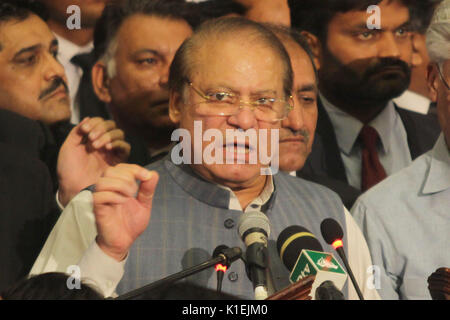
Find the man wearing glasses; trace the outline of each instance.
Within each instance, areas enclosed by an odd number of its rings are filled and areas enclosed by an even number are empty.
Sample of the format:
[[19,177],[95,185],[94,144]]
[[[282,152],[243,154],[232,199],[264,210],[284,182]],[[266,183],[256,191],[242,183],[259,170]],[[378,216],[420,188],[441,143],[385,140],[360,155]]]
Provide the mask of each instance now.
[[437,268],[450,266],[450,253],[448,249],[450,242],[450,217],[448,208],[450,207],[450,40],[450,0],[444,0],[437,9],[427,33],[427,47],[432,62],[428,69],[428,82],[434,100],[437,104],[438,117],[442,131],[433,149],[416,160],[408,167],[375,187],[357,201],[352,212],[364,233],[368,242],[374,264],[381,268],[381,286],[379,293],[383,299],[431,299],[426,280]]
[[[376,297],[376,290],[371,290],[366,280],[366,270],[371,265],[370,256],[362,234],[336,194],[321,186],[281,173],[274,175],[260,173],[270,166],[257,159],[256,163],[249,162],[253,148],[264,148],[269,154],[278,155],[258,134],[264,130],[269,135],[278,131],[291,108],[292,70],[288,54],[275,35],[260,24],[241,18],[231,18],[210,21],[199,28],[178,50],[171,66],[169,81],[170,93],[169,116],[178,126],[190,134],[189,152],[193,155],[223,155],[226,163],[210,162],[175,164],[170,156],[145,168],[158,172],[149,172],[137,166],[121,165],[110,169],[99,181],[93,194],[89,191],[82,192],[67,208],[47,242],[31,273],[63,270],[69,265],[80,262],[81,273],[94,269],[100,277],[97,282],[106,296],[112,294],[119,278],[123,275],[116,292],[122,294],[202,262],[209,258],[218,245],[245,247],[237,232],[238,219],[245,212],[260,211],[270,220],[268,282],[268,294],[281,290],[288,285],[289,272],[282,263],[276,250],[276,241],[281,231],[292,225],[301,225],[314,233],[326,252],[332,250],[320,237],[320,224],[323,219],[333,217],[343,226],[345,247],[356,277],[366,298]],[[249,299],[254,298],[253,286],[247,276],[244,263],[240,259],[230,266],[223,281],[221,291]],[[216,278],[211,271],[204,271],[189,279],[201,286],[216,289]],[[195,123],[201,123],[201,139],[208,131],[216,133],[210,143],[204,143],[196,151]],[[346,284],[342,290],[348,299],[356,299],[357,295],[351,284]],[[255,145],[248,135],[241,144],[238,137],[251,131],[257,132]],[[227,137],[227,130],[235,133],[238,138],[218,142],[218,136]],[[142,180],[139,187],[135,180]]]

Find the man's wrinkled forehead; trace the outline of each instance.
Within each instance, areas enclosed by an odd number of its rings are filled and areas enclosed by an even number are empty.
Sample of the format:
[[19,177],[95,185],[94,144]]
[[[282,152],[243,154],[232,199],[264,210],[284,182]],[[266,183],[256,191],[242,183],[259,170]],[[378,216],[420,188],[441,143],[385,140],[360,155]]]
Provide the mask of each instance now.
[[136,14],[127,18],[122,24],[117,32],[117,36],[119,43],[119,49],[124,49],[128,51],[132,51],[135,56],[141,51],[149,51],[153,54],[164,56],[173,56],[183,41],[192,34],[192,29],[185,20],[180,19],[170,18],[153,15]]
[[[195,49],[190,56],[190,65],[191,73],[195,74],[200,71],[205,72],[216,69],[224,69],[224,76],[229,73],[240,73],[243,75],[248,75],[252,74],[255,76],[269,73],[273,77],[282,79],[284,74],[284,65],[279,54],[275,50],[265,43],[254,39],[250,39],[241,34],[234,37],[223,38],[218,41],[206,41]],[[278,68],[256,68],[255,65],[248,62],[253,62],[257,59],[262,65],[271,66],[275,66]],[[219,82],[220,79],[213,79]]]
[[12,57],[25,50],[32,48],[40,49],[41,48],[46,48],[54,46],[58,46],[58,41],[45,22],[35,15],[31,14],[29,17],[22,21],[16,20],[10,20],[0,23],[0,53],[7,54]]

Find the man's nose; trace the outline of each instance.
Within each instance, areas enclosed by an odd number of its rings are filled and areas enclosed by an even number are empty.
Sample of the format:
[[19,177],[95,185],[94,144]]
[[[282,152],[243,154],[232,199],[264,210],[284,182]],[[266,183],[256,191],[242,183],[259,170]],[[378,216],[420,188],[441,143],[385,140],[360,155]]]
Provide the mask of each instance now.
[[304,127],[304,110],[296,96],[294,96],[293,102],[293,108],[289,113],[287,117],[287,118],[282,121],[282,127],[292,129],[293,131],[297,131]]
[[168,89],[169,74],[170,70],[170,65],[168,64],[164,64],[161,68],[159,72],[159,83],[161,87],[161,88]]
[[385,32],[380,40],[378,44],[378,49],[379,57],[386,58],[399,58],[400,56],[400,50],[396,40],[394,34],[390,32]]
[[239,111],[236,114],[229,117],[229,123],[236,127],[240,128],[244,130],[247,130],[251,128],[255,128],[257,125],[257,120],[253,110],[255,110],[253,106],[243,103],[242,104],[241,102]]
[[47,81],[51,81],[52,79],[59,78],[66,79],[66,76],[64,68],[60,62],[52,55],[49,52],[48,55],[45,63],[46,63],[44,74],[45,80]]

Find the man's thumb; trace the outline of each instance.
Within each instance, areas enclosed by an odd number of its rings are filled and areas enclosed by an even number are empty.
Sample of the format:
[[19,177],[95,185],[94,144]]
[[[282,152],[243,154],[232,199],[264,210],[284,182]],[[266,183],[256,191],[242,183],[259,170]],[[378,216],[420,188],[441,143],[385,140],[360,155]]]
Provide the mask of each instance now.
[[157,172],[152,172],[150,173],[151,177],[147,180],[141,182],[137,196],[137,200],[143,205],[147,207],[151,207],[154,194],[159,180],[159,176]]

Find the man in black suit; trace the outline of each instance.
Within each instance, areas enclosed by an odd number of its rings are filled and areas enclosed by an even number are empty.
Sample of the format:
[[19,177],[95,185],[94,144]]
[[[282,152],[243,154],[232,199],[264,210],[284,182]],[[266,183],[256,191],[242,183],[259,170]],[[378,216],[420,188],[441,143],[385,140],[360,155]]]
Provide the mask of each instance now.
[[[409,29],[410,17],[407,5],[408,0],[380,1],[289,0],[292,26],[302,31],[309,41],[319,68],[319,86],[318,119],[314,145],[302,172],[305,176],[336,179],[356,190],[364,191],[383,179],[410,164],[413,159],[432,148],[440,131],[436,118],[433,114],[426,116],[397,108],[392,100],[407,89],[410,81],[412,54],[411,34]],[[378,6],[367,8],[375,2]]]

